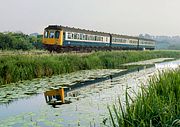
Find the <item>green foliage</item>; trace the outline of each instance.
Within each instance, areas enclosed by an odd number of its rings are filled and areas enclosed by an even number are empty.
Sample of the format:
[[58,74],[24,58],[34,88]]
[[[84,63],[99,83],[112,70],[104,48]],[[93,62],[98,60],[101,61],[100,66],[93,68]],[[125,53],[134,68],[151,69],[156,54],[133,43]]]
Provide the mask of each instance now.
[[39,35],[36,37],[32,36],[31,38],[30,36],[30,43],[32,43],[35,48],[38,49],[43,49],[43,46],[42,41],[43,35]]
[[[148,88],[141,87],[141,93],[137,94],[136,100],[132,100],[126,91],[126,106],[124,111],[122,108],[120,100],[119,103],[120,111],[118,107],[113,106],[113,110],[109,109],[110,114],[114,127],[118,127],[116,126],[123,127],[137,127],[135,126],[144,127],[167,127],[171,126],[175,127],[180,125],[180,70],[176,70],[176,71],[167,72],[162,74],[157,77],[154,77],[150,82],[150,84]],[[112,114],[114,111],[114,117]],[[132,104],[129,103],[132,102]]]
[[41,41],[42,43],[42,37],[31,37],[22,33],[15,33],[10,32],[6,33],[0,33],[0,49],[5,50],[29,50],[35,48],[33,47],[41,49],[42,47]]
[[0,49],[4,49],[2,50],[7,49],[9,49],[9,47],[13,47],[12,40],[13,42],[13,38],[11,37],[7,34],[0,33]]
[[[180,58],[180,52],[178,51],[114,51],[110,52],[98,52],[91,55],[88,57],[98,57],[99,61],[100,59],[101,66],[103,66],[103,68],[119,68],[122,64],[130,62],[136,62],[142,60],[146,60],[156,58],[168,57],[171,58]],[[96,65],[98,65],[97,63]]]
[[4,55],[0,57],[0,84],[5,84],[22,80],[24,80],[36,78],[40,78],[44,76],[48,76],[57,75],[64,73],[68,73],[80,70],[91,69],[112,69],[121,68],[122,64],[130,62],[133,62],[141,60],[145,60],[153,58],[167,57],[176,58],[180,58],[180,52],[174,51],[113,51],[111,52],[98,52],[87,55],[75,54],[76,55],[70,54],[66,54],[56,55],[52,54],[46,55],[8,55]]

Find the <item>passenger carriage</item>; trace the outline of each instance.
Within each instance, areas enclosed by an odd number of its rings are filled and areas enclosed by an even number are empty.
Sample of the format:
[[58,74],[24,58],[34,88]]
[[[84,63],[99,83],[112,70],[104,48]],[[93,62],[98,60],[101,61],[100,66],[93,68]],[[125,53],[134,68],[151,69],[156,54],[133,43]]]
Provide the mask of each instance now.
[[151,50],[155,48],[155,44],[154,40],[140,38],[136,37],[121,35],[106,33],[102,32],[92,31],[81,29],[67,27],[54,25],[51,25],[44,29],[43,43],[45,48],[51,51],[71,51],[73,50],[78,51],[82,51],[101,50],[109,50],[113,49],[120,50],[120,49],[125,50],[138,50],[149,49]]

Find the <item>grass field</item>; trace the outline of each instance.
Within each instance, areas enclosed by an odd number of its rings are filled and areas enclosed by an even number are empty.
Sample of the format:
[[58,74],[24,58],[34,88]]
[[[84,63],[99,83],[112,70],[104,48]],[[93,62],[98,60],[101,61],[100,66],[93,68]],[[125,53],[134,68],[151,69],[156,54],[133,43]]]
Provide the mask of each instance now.
[[[178,51],[113,51],[111,52],[99,52],[84,54],[71,54],[73,53],[65,54],[45,54],[39,53],[41,54],[31,53],[25,53],[21,55],[21,53],[16,53],[18,54],[16,55],[10,53],[7,55],[1,55],[0,58],[0,84],[6,84],[23,80],[30,80],[34,78],[40,78],[44,76],[48,76],[57,75],[64,73],[68,73],[80,70],[95,69],[97,69],[120,68],[122,64],[130,62],[133,62],[155,58],[160,58],[164,57],[173,58],[180,58],[180,52]],[[3,54],[7,54],[5,53],[3,52]]]

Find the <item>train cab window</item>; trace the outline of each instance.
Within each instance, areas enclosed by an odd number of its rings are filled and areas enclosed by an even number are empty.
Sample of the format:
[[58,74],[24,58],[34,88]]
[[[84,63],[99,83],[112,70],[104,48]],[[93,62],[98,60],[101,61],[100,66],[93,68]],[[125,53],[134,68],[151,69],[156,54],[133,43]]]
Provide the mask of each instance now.
[[54,38],[54,31],[50,31],[49,39],[50,38]]
[[60,32],[58,31],[56,31],[55,34],[55,38],[58,39],[59,39]]
[[45,31],[44,36],[44,38],[48,38],[49,34],[49,32],[47,31]]

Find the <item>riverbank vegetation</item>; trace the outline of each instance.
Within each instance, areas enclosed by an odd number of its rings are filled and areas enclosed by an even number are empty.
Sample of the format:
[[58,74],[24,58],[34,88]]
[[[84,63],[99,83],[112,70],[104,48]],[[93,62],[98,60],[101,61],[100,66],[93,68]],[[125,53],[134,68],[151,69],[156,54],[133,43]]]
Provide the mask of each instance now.
[[6,84],[23,80],[30,80],[34,78],[40,78],[44,76],[48,76],[57,75],[64,73],[68,73],[80,70],[95,69],[108,69],[121,68],[121,67],[123,63],[134,62],[142,60],[165,57],[172,58],[180,58],[180,52],[176,51],[113,51],[111,52],[98,52],[86,54],[62,54],[30,55],[26,54],[20,55],[22,54],[14,55],[2,55],[0,58],[0,84]]
[[131,99],[133,98],[129,96],[128,92],[126,92],[126,97],[125,108],[123,108],[122,104],[119,99],[119,105],[113,106],[113,108],[108,107],[111,116],[112,124],[115,127],[138,127],[136,126],[143,127],[173,127],[180,126],[180,74],[180,70],[176,70],[176,71],[167,72],[155,77],[150,81],[150,85],[146,88],[142,87],[141,89],[141,93],[138,94],[135,99]]

